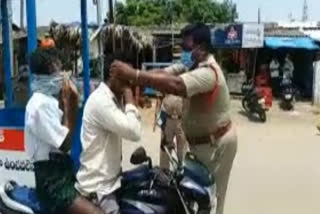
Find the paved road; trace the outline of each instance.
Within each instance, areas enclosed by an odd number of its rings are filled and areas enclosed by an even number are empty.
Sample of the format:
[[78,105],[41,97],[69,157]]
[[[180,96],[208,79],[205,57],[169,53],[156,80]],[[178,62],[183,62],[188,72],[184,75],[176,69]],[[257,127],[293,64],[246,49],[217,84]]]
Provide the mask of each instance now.
[[[238,132],[239,140],[239,148],[232,172],[225,210],[225,214],[320,214],[320,139],[314,126],[316,117],[308,104],[298,104],[296,112],[291,113],[283,112],[276,107],[270,112],[268,112],[268,120],[266,124],[261,124],[250,121],[241,112],[241,107],[239,101],[233,101],[233,113]],[[151,154],[156,164],[158,163],[159,139],[159,131],[152,133],[153,110],[143,110],[144,136],[141,144],[145,146],[149,154]],[[138,145],[127,142],[124,146],[124,168],[132,167],[127,163],[131,153]]]

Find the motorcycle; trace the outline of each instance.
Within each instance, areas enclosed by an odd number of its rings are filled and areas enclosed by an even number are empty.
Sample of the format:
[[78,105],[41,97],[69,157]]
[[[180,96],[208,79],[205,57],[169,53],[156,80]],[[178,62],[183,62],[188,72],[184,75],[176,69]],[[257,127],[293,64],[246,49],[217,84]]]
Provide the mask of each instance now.
[[243,99],[242,100],[242,105],[245,111],[252,116],[257,114],[261,122],[266,122],[267,118],[266,117],[266,113],[267,109],[265,103],[265,98],[260,96],[253,85],[244,84],[242,88],[242,91],[245,92],[245,95]]
[[[216,196],[216,187],[214,178],[203,164],[192,153],[187,153],[183,163],[179,162],[168,148],[164,147],[165,150],[173,167],[172,171],[153,166],[151,158],[146,153],[145,149],[140,146],[132,155],[130,161],[133,164],[139,166],[122,174],[122,186],[117,194],[120,208],[120,213],[125,214],[215,214],[217,201]],[[13,181],[9,181],[0,186],[0,214],[39,214],[46,213],[38,200],[34,189],[19,185]]]
[[280,106],[283,110],[285,110],[289,111],[294,109],[294,99],[295,101],[294,91],[291,79],[284,78],[282,81],[281,85],[282,89],[282,98]]

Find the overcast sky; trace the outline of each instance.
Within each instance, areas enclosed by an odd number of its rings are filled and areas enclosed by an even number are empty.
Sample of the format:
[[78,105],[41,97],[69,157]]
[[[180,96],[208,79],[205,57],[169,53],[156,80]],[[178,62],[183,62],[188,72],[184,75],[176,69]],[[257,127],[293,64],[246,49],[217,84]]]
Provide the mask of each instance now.
[[[302,12],[303,0],[233,0],[237,5],[240,21],[257,21],[257,13],[259,6],[261,9],[261,16],[263,21],[288,21],[290,12],[296,20],[301,20]],[[53,20],[66,23],[80,20],[80,0],[36,0],[37,6],[37,25],[48,25],[52,19]],[[309,19],[313,21],[320,21],[320,13],[318,12],[320,8],[320,0],[307,0],[309,9]],[[19,24],[20,12],[20,0],[13,0],[13,14],[15,22]],[[96,21],[96,10],[91,0],[88,0],[88,11],[89,21]],[[103,4],[104,15],[108,9],[107,4],[108,0],[101,0]]]

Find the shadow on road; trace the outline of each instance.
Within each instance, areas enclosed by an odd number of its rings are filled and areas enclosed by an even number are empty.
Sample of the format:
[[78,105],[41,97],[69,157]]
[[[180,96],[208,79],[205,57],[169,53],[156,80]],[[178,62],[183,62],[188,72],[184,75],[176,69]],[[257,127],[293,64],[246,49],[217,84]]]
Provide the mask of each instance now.
[[263,124],[257,115],[255,113],[254,115],[250,114],[243,110],[239,110],[241,111],[238,111],[238,114],[244,117],[248,118],[248,120],[252,122],[257,123]]

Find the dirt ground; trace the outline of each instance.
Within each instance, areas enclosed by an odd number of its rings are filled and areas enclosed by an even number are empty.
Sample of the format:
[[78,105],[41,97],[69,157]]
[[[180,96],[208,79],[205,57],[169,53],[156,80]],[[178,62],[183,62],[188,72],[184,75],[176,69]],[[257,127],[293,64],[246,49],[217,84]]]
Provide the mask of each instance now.
[[[239,139],[239,148],[232,172],[225,207],[225,214],[320,214],[320,138],[315,127],[317,120],[317,116],[320,120],[320,115],[316,115],[313,107],[308,104],[302,103],[296,104],[296,110],[293,112],[282,112],[276,104],[267,115],[268,119],[267,123],[262,124],[248,120],[247,116],[243,114],[240,102],[236,100],[233,103],[233,118],[236,125]],[[143,139],[140,143],[125,142],[123,147],[124,169],[132,167],[129,163],[129,157],[136,147],[143,145],[152,157],[155,165],[159,163],[159,144],[160,134],[159,129],[153,133],[154,109],[142,110],[143,124],[144,124]]]

